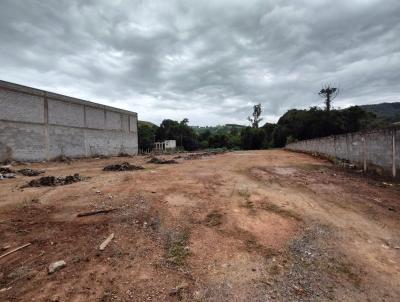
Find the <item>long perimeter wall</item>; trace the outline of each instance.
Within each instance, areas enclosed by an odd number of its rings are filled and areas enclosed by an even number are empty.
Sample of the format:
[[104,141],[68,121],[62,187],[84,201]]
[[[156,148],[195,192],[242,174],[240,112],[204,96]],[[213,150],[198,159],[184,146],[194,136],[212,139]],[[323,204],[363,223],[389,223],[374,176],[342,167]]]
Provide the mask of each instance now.
[[399,176],[400,160],[400,128],[392,128],[390,129],[384,129],[367,132],[359,132],[300,141],[288,144],[285,148],[289,150],[320,154],[340,159],[344,159],[357,164],[365,170],[379,168],[395,177]]
[[120,153],[136,154],[138,150],[137,119],[137,113],[123,110],[57,94],[7,82],[0,81],[0,161],[11,159],[26,161],[34,161],[49,160],[61,155],[72,157],[80,157],[100,155],[116,155]]

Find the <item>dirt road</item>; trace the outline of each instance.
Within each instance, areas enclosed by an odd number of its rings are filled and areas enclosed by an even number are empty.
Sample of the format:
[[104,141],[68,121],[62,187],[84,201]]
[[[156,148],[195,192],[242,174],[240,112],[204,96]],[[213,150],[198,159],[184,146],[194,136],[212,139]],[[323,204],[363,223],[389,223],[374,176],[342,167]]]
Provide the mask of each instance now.
[[[0,259],[0,301],[400,301],[400,185],[388,184],[333,167],[327,162],[307,155],[278,150],[267,151],[234,152],[186,160],[177,157],[178,164],[163,165],[149,164],[146,157],[79,160],[68,163],[47,163],[33,164],[28,167],[45,170],[44,176],[66,176],[78,173],[87,179],[63,186],[20,188],[33,178],[20,175],[15,179],[0,180],[0,255],[27,242],[31,245]],[[104,166],[124,161],[143,166],[144,170],[120,172],[101,171]],[[49,264],[64,259],[66,266],[52,274],[47,274]],[[92,216],[77,217],[78,213],[112,208],[117,210]],[[116,236],[102,252],[98,247],[112,232]]]

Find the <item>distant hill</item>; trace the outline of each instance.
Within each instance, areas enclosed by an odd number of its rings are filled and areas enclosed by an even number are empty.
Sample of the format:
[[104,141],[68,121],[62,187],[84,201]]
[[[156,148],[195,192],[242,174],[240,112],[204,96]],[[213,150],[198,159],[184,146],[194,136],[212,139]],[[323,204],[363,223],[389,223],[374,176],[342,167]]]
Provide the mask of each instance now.
[[360,107],[369,112],[375,113],[378,117],[384,118],[390,121],[391,122],[399,122],[400,120],[400,102],[396,102],[392,103],[384,103],[365,105],[361,105]]
[[143,125],[152,126],[158,127],[158,126],[150,122],[146,121],[140,121],[139,119],[138,124],[139,126]]

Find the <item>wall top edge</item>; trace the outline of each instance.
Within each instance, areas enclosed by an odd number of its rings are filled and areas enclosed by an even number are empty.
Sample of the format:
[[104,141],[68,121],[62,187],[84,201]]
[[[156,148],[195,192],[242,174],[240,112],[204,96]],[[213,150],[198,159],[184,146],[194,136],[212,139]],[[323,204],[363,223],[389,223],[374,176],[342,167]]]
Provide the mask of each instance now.
[[353,136],[358,135],[362,136],[379,133],[395,132],[400,131],[400,126],[398,125],[393,125],[388,127],[379,129],[367,130],[355,132],[351,132],[347,133],[328,136],[310,139],[306,140],[302,140],[295,142],[287,144],[286,143],[286,147],[292,145],[294,145],[298,143],[321,140],[331,139],[335,139],[348,136]]
[[18,92],[21,93],[28,94],[41,97],[46,97],[50,99],[61,101],[68,102],[75,104],[87,106],[106,110],[125,114],[137,117],[137,113],[130,111],[109,106],[85,100],[80,99],[51,92],[31,87],[0,80],[0,89]]

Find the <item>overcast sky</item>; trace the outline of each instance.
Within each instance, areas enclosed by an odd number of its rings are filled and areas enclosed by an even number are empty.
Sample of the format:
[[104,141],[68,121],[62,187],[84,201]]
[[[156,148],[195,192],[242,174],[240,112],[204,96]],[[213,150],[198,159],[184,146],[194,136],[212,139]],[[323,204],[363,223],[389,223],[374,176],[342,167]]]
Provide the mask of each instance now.
[[139,119],[160,123],[163,118],[179,119],[189,118],[191,125],[212,125],[228,123],[245,123],[253,104],[260,102],[263,106],[265,121],[274,122],[288,109],[323,105],[317,93],[325,82],[338,85],[342,91],[334,103],[334,107],[389,101],[400,101],[400,0],[298,0],[294,1],[242,0],[122,1],[98,0],[0,0],[0,79],[60,93],[138,112]]

